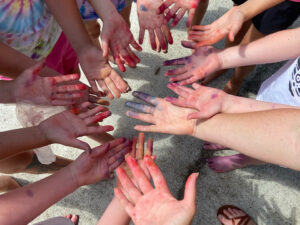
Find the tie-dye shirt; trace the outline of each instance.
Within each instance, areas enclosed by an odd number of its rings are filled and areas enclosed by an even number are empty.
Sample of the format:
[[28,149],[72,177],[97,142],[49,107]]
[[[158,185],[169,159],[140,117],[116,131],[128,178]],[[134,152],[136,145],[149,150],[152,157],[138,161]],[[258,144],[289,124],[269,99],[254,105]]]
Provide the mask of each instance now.
[[3,43],[32,58],[38,60],[47,56],[51,51],[58,39],[61,33],[61,29],[54,19],[52,15],[46,6],[43,0],[0,0],[0,41]]

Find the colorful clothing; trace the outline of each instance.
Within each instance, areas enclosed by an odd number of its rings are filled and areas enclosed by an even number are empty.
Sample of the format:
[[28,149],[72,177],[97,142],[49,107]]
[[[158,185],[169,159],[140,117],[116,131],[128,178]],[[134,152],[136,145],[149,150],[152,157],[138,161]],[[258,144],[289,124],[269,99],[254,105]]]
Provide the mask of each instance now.
[[0,0],[0,41],[5,44],[26,55],[36,60],[39,60],[47,56],[51,51],[61,34],[61,29],[46,6],[43,0]]

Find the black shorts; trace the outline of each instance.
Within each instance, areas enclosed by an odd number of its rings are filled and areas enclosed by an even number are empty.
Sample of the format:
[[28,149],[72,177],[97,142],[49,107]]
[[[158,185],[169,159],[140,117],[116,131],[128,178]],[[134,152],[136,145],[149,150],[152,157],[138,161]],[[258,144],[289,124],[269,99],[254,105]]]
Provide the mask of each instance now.
[[[263,12],[252,18],[252,22],[256,28],[257,30],[266,35],[286,29],[293,24],[300,14],[300,3],[295,2],[287,0]],[[240,5],[247,1],[248,0],[233,0],[234,4]]]

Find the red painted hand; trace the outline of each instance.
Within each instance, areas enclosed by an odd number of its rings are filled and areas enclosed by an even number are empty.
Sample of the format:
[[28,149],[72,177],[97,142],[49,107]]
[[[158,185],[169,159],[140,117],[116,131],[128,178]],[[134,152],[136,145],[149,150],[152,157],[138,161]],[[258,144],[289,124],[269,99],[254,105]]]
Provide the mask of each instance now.
[[126,114],[128,116],[151,124],[153,124],[149,126],[137,125],[133,128],[139,131],[164,133],[182,135],[189,135],[193,134],[194,129],[196,125],[196,120],[187,120],[187,116],[191,113],[196,111],[191,109],[178,107],[160,98],[150,96],[150,95],[140,92],[133,92],[133,96],[134,96],[146,103],[126,102],[126,106],[130,107],[143,113],[139,113],[132,111],[127,111]]
[[90,154],[87,152],[82,153],[72,164],[68,167],[70,172],[70,176],[78,186],[86,185],[90,184],[95,183],[104,179],[112,178],[113,172],[117,167],[124,162],[124,157],[127,153],[131,151],[131,146],[132,142],[128,141],[124,138],[120,138],[110,142],[92,149]]
[[103,20],[103,28],[101,34],[101,41],[103,52],[103,56],[106,58],[110,50],[120,70],[124,72],[126,70],[124,66],[124,61],[131,67],[135,67],[140,60],[131,49],[130,45],[140,52],[142,49],[135,40],[127,24],[124,20],[119,13],[115,13],[115,14],[111,16],[109,20]]
[[192,85],[194,89],[189,88],[175,84],[169,84],[168,87],[172,90],[179,95],[179,98],[166,97],[165,100],[175,105],[186,108],[190,108],[198,110],[198,112],[195,112],[188,115],[187,119],[206,119],[211,117],[218,113],[223,111],[223,102],[227,95],[224,91],[218,89],[202,86],[195,83]]
[[98,92],[97,82],[101,88],[107,96],[108,98],[113,99],[115,94],[115,97],[119,98],[121,93],[126,93],[129,86],[117,72],[113,69],[111,67],[107,61],[108,60],[102,57],[102,52],[95,47],[91,47],[86,49],[83,53],[79,54],[79,61],[83,71],[85,74],[94,92]]
[[231,42],[234,41],[235,36],[241,28],[243,24],[245,19],[243,13],[236,7],[234,7],[228,11],[228,12],[218,19],[211,24],[210,25],[202,26],[197,25],[193,26],[191,31],[189,32],[188,39],[192,41],[198,42],[197,46],[213,45],[214,44],[228,36],[228,38]]
[[67,75],[52,77],[42,77],[38,75],[43,66],[43,62],[41,62],[28,69],[23,72],[18,78],[13,81],[13,89],[16,102],[22,102],[35,104],[42,105],[69,105],[74,104],[75,100],[79,99],[84,95],[83,93],[87,86],[83,84],[73,84],[74,81],[78,81],[81,75],[75,74]]
[[[90,150],[90,146],[85,142],[78,140],[77,138],[82,136],[101,133],[106,132],[113,130],[113,126],[92,126],[92,125],[101,121],[111,115],[111,112],[104,107],[100,106],[87,111],[86,110],[90,105],[92,103],[86,102],[81,105],[81,107],[79,110],[75,109],[65,111],[61,113],[55,115],[40,123],[39,127],[41,131],[45,136],[47,140],[51,143],[57,143],[85,150]],[[79,112],[79,115],[74,115]]]
[[[115,190],[115,195],[123,206],[128,214],[136,225],[187,225],[191,224],[193,218],[196,210],[196,182],[198,175],[197,173],[191,174],[186,183],[185,189],[184,200],[179,201],[173,197],[164,178],[162,173],[158,167],[150,157],[146,155],[144,162],[153,180],[155,189],[135,160],[131,157],[127,157],[126,160],[130,168],[133,175],[137,181],[139,186],[138,190],[122,168],[117,168],[117,175],[124,188],[123,191],[117,188]],[[126,197],[125,193],[130,196],[130,200]]]
[[185,47],[195,49],[195,52],[190,56],[182,58],[165,61],[164,64],[165,66],[182,65],[184,66],[182,67],[170,70],[165,73],[165,76],[174,76],[169,79],[170,82],[176,82],[180,81],[179,84],[182,85],[191,84],[195,82],[204,78],[213,72],[219,70],[221,67],[221,63],[217,55],[218,50],[211,46],[196,47],[196,43],[183,41],[182,44]]
[[158,39],[161,49],[166,50],[167,48],[167,43],[172,44],[173,44],[173,39],[166,20],[164,19],[164,15],[157,15],[156,11],[159,6],[162,2],[161,0],[138,0],[137,3],[137,11],[139,22],[140,28],[139,39],[139,43],[142,44],[143,42],[145,30],[148,30],[149,34],[149,39],[153,50],[157,50],[157,49],[156,38]]
[[[197,6],[200,1],[201,0],[166,0],[161,4],[157,10],[157,14],[161,14],[164,12],[168,9],[168,13],[166,15],[166,20],[168,21],[173,18],[173,20],[171,26],[176,26],[180,20],[181,20],[187,10],[189,13],[188,19],[185,26],[189,27],[193,19]],[[173,5],[172,7],[170,6]]]

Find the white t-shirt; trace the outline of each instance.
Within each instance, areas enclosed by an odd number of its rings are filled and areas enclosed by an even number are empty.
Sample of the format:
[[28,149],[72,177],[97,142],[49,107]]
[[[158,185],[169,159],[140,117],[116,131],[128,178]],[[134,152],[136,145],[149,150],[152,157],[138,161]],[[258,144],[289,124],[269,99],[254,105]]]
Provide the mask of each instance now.
[[265,80],[261,86],[257,96],[257,100],[268,102],[278,103],[283,104],[295,106],[300,106],[300,56],[296,59],[290,60],[267,80]]

